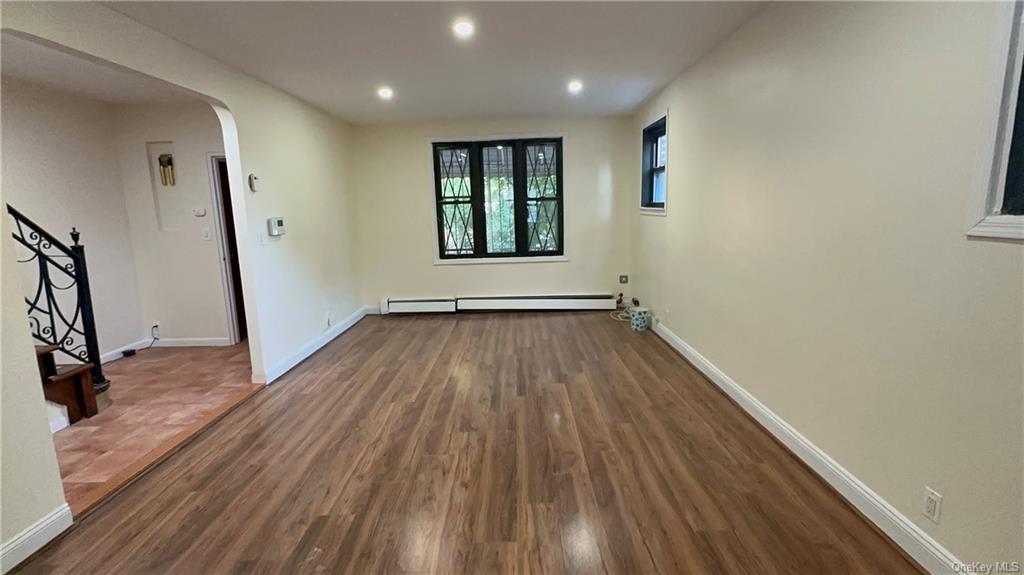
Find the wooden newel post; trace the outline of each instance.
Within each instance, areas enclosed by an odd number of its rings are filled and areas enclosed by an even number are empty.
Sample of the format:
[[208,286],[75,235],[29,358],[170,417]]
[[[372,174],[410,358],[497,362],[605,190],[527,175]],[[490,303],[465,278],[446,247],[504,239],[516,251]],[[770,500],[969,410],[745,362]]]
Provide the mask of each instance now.
[[85,343],[89,361],[92,365],[92,375],[93,383],[96,393],[101,393],[107,390],[110,383],[103,374],[90,288],[84,246],[79,244],[80,233],[74,227],[70,233],[73,244],[70,248],[76,257],[75,274],[80,309],[82,314],[83,330],[85,334]]

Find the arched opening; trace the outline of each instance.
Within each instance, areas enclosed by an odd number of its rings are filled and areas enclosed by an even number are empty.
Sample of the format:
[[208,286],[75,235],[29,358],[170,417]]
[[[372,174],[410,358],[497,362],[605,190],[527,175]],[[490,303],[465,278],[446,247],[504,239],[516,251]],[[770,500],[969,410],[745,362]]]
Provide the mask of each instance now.
[[[263,373],[254,306],[245,247],[247,214],[237,135],[231,113],[221,101],[26,35],[2,31],[3,190],[6,205],[4,242],[11,242],[19,264],[12,275],[5,266],[4,286],[24,294],[23,318],[34,341],[41,385],[67,500],[74,514],[87,510],[259,389],[251,383]],[[4,321],[19,322],[11,309]]]

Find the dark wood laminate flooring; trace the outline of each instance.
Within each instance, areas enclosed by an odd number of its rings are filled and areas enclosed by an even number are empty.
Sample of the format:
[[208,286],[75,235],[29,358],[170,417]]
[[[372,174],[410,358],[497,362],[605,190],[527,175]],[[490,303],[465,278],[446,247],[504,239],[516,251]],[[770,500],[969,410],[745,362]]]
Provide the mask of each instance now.
[[198,438],[79,522],[70,533],[25,564],[19,573],[806,573],[918,573],[899,551],[699,373],[652,333],[634,333],[601,311],[369,317],[202,433]]

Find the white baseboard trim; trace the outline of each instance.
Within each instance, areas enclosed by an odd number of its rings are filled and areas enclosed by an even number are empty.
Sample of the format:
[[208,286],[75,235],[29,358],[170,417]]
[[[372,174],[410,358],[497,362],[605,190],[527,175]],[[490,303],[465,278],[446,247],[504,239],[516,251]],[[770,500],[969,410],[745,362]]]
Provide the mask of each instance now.
[[[226,337],[220,337],[216,338],[162,338],[157,340],[152,347],[209,347],[226,346],[231,345],[230,339]],[[151,339],[145,338],[130,344],[112,350],[101,355],[101,363],[104,364],[123,358],[122,352],[129,349],[133,349],[137,350],[146,348],[150,345]]]
[[151,340],[147,338],[148,339],[142,339],[133,343],[117,348],[108,352],[101,354],[101,364],[105,364],[123,357],[122,352],[129,349],[139,349],[148,346]]
[[265,384],[269,384],[283,375],[328,343],[346,331],[370,312],[371,306],[365,306],[358,309],[349,316],[325,331],[322,335],[311,341],[299,351],[267,371]]
[[[218,337],[216,338],[160,338],[154,343],[154,347],[209,347],[228,346],[232,344],[228,337]],[[150,340],[145,340],[147,346]]]
[[680,353],[781,442],[809,466],[923,567],[931,573],[954,573],[954,565],[963,565],[957,558],[918,526],[786,422],[704,357],[696,350],[662,324],[657,322],[652,330]]
[[73,521],[71,510],[67,503],[65,503],[7,541],[0,544],[0,572],[6,573],[15,567],[54,538],[71,526]]

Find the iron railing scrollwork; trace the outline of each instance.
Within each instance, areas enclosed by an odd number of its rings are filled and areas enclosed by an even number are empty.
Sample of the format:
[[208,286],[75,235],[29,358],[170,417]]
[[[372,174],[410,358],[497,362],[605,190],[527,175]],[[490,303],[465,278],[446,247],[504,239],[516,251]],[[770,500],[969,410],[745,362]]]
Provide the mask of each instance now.
[[9,204],[6,209],[16,222],[11,236],[23,247],[22,253],[28,254],[19,263],[27,264],[36,263],[36,282],[31,297],[24,297],[28,308],[29,325],[34,338],[45,344],[57,346],[59,352],[79,362],[91,362],[94,387],[97,392],[105,391],[109,384],[102,371],[84,247],[79,242],[80,234],[74,227],[70,233],[73,244],[70,248]]

